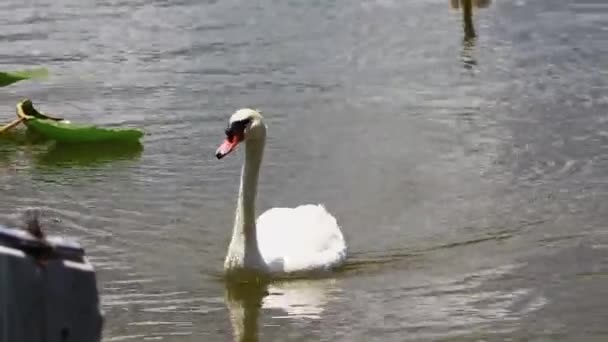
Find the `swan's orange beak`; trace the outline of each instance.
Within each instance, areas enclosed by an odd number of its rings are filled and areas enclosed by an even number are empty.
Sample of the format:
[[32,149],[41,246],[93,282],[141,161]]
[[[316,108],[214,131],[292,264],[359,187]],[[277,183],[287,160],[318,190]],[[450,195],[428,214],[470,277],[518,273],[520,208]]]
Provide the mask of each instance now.
[[236,148],[240,141],[237,136],[233,135],[231,136],[226,138],[216,151],[216,156],[219,160],[220,159],[224,157],[230,153]]

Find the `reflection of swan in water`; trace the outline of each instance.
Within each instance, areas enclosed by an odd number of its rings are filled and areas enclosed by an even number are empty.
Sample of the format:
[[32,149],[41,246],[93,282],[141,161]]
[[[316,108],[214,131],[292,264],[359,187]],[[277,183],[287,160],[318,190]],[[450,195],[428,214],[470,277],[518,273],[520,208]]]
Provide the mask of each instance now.
[[476,8],[484,8],[489,7],[492,1],[490,0],[450,0],[450,5],[452,9],[458,9],[462,6],[467,6],[466,2],[470,2],[472,6]]
[[300,280],[275,283],[250,282],[246,283],[226,281],[226,302],[229,312],[235,341],[258,341],[258,319],[261,309],[272,310],[271,318],[320,319],[326,306],[333,296],[339,290],[334,279],[325,279],[321,280]]
[[258,341],[258,325],[257,323],[261,305],[261,302],[266,293],[267,284],[253,282],[245,283],[226,281],[225,300],[228,309],[234,337],[234,341]]
[[296,281],[273,284],[268,287],[268,295],[263,300],[263,309],[277,309],[285,311],[287,315],[273,315],[272,318],[286,318],[290,317],[297,318],[320,319],[326,305],[332,297],[333,293],[339,291],[335,284],[335,280],[316,280]]
[[450,7],[457,10],[462,7],[463,19],[463,28],[464,32],[462,56],[465,68],[469,69],[475,66],[477,63],[473,55],[473,50],[475,46],[475,41],[477,37],[473,20],[473,8],[486,8],[491,4],[491,0],[450,0]]

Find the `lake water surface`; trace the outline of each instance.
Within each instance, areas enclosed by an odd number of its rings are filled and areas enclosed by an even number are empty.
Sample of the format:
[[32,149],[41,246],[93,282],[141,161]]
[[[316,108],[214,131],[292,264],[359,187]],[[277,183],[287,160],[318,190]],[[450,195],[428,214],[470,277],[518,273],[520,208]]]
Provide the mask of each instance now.
[[[449,0],[223,1],[110,0],[106,1],[42,0],[34,3],[6,0],[0,4],[0,71],[46,66],[52,75],[45,81],[24,81],[0,90],[1,120],[13,119],[15,103],[26,96],[40,109],[79,122],[140,127],[148,133],[140,148],[69,148],[25,141],[20,135],[0,140],[0,216],[4,224],[16,224],[24,207],[41,207],[48,232],[78,237],[96,267],[105,315],[104,341],[478,341],[489,340],[548,341],[608,341],[608,7],[592,0],[476,1],[483,6],[473,10],[474,31],[463,27],[463,12]],[[228,285],[221,279],[223,260],[231,232],[242,151],[218,162],[213,156],[230,113],[245,105],[262,109],[270,131],[260,182],[258,209],[322,202],[339,220],[349,245],[350,257],[345,267],[331,277],[272,283],[264,287]]]

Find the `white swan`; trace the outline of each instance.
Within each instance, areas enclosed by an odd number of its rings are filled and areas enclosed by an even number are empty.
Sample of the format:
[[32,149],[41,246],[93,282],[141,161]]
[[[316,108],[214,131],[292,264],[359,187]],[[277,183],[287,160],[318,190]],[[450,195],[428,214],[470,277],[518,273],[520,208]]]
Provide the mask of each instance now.
[[265,212],[255,221],[255,202],[259,171],[262,159],[266,137],[266,128],[261,114],[253,109],[245,108],[237,111],[231,116],[226,131],[226,138],[216,151],[216,157],[220,159],[232,152],[240,142],[245,141],[246,148],[232,237],[226,257],[224,267],[226,272],[250,271],[261,274],[287,274],[325,270],[329,270],[342,264],[346,258],[347,250],[343,235],[334,217],[321,205],[302,205],[295,208],[273,208]]

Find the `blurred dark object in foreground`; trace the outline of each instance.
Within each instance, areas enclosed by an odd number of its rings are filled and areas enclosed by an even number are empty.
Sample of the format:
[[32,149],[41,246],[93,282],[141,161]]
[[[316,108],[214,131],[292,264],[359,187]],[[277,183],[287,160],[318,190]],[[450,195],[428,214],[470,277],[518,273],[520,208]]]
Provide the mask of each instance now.
[[94,269],[85,256],[85,252],[77,242],[57,237],[47,237],[40,225],[37,211],[27,211],[24,230],[10,229],[0,226],[0,342],[65,342],[69,341],[88,342],[100,342],[103,322]]

